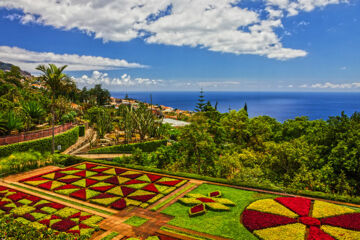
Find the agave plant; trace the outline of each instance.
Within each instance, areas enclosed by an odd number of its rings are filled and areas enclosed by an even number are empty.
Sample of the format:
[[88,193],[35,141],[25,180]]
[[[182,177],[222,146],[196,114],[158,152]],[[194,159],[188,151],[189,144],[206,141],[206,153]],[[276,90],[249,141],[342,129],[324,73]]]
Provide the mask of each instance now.
[[11,111],[6,114],[6,128],[9,134],[11,131],[18,130],[22,130],[23,126],[23,122],[21,118],[13,111]]
[[6,134],[7,130],[7,126],[6,128],[7,122],[5,118],[5,115],[1,113],[0,114],[0,135]]
[[45,111],[42,107],[40,103],[36,101],[30,101],[22,104],[22,108],[26,115],[30,116],[33,121],[34,119],[36,123],[39,123],[39,120],[45,115]]

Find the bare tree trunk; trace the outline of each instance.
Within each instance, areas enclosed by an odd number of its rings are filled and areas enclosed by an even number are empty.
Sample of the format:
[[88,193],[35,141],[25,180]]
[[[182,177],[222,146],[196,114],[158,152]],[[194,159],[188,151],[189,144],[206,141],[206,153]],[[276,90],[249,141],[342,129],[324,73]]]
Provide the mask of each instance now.
[[54,96],[52,96],[52,103],[51,107],[52,117],[51,125],[52,123],[52,148],[51,153],[54,154],[55,150],[55,140],[54,125],[55,116],[54,107]]

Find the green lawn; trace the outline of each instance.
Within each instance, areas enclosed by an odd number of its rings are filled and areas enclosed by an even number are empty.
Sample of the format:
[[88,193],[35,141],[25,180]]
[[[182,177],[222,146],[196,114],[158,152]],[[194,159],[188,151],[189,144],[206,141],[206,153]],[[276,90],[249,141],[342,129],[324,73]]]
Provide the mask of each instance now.
[[132,217],[128,219],[123,223],[125,223],[132,226],[136,227],[140,227],[143,224],[149,220],[141,217],[136,216],[132,216]]
[[218,190],[222,192],[224,198],[226,198],[236,203],[236,206],[232,207],[230,211],[226,212],[216,212],[209,210],[203,215],[190,218],[188,212],[189,207],[176,202],[161,212],[165,213],[176,217],[168,223],[169,224],[193,230],[227,238],[236,239],[245,239],[249,240],[253,239],[257,239],[254,235],[247,230],[245,228],[240,222],[240,215],[247,205],[256,200],[266,198],[274,198],[278,196],[274,195],[270,195],[257,193],[249,191],[245,191],[232,188],[208,184],[202,184],[190,193],[198,193],[206,195],[210,192]]

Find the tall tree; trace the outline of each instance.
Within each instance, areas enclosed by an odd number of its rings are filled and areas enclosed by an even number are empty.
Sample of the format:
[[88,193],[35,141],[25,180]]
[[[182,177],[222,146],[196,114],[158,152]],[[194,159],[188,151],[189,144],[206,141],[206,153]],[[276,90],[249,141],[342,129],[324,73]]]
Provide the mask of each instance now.
[[52,117],[51,121],[52,129],[52,149],[51,151],[53,155],[55,151],[54,123],[55,115],[54,107],[55,103],[55,99],[59,93],[59,92],[62,88],[63,84],[62,81],[66,78],[66,74],[63,73],[64,69],[68,66],[66,65],[58,68],[57,66],[53,64],[49,64],[49,66],[41,65],[39,65],[36,69],[44,73],[41,77],[41,78],[47,86],[49,89],[51,93],[51,109]]
[[204,111],[204,108],[206,104],[205,103],[204,94],[203,89],[201,89],[200,94],[197,105],[196,104],[195,111],[200,112]]

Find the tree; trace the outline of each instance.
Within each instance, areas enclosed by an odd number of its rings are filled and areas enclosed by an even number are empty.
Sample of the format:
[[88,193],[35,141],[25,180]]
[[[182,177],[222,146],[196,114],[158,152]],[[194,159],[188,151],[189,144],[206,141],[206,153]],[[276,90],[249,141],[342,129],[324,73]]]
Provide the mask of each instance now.
[[179,137],[179,150],[183,158],[186,171],[192,171],[201,174],[214,175],[214,163],[218,156],[216,149],[216,145],[213,140],[212,136],[206,131],[205,125],[191,124],[181,129],[181,133]]
[[247,113],[248,111],[248,109],[246,101],[244,105],[244,109]]
[[39,65],[36,69],[44,73],[41,77],[41,78],[47,86],[49,89],[51,93],[51,109],[52,117],[51,121],[52,129],[52,147],[51,151],[53,155],[55,151],[55,135],[54,131],[55,123],[55,109],[54,111],[55,100],[58,94],[59,94],[59,90],[61,90],[63,85],[62,82],[66,77],[66,76],[63,72],[67,65],[58,68],[57,66],[53,64],[49,64],[49,66],[41,65]]
[[205,103],[204,94],[203,89],[201,89],[200,94],[197,105],[196,104],[195,111],[200,112],[204,111],[204,108],[206,104]]
[[97,105],[103,106],[104,105],[108,104],[110,100],[110,96],[111,96],[108,90],[104,89],[102,89],[101,84],[98,84],[94,86],[95,87],[89,90],[90,94],[91,95],[96,97],[96,101]]

